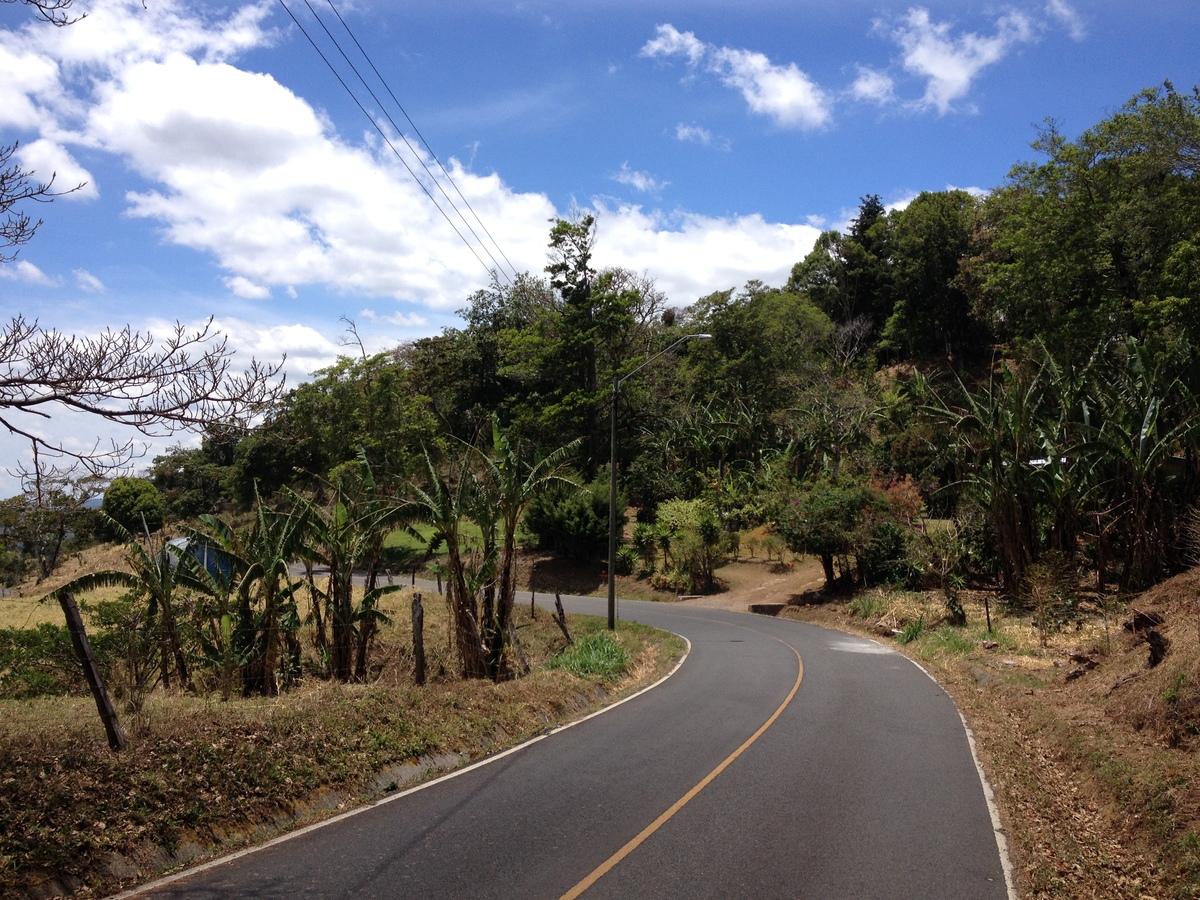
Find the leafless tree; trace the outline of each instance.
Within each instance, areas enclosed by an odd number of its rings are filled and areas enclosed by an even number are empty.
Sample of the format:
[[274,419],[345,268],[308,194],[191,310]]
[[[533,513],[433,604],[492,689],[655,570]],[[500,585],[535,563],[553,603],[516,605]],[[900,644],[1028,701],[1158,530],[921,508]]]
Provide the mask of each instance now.
[[76,459],[96,473],[127,463],[136,451],[135,439],[83,452],[71,450],[34,432],[30,418],[50,419],[54,410],[75,410],[133,428],[145,436],[165,436],[182,429],[242,426],[277,398],[283,387],[280,363],[265,365],[253,360],[241,374],[231,371],[232,354],[225,336],[215,329],[211,318],[193,331],[176,322],[170,335],[162,341],[127,326],[118,331],[107,330],[96,336],[77,336],[46,329],[18,314],[0,329],[0,425],[10,433],[25,438],[48,455]]
[[35,444],[32,465],[21,464],[14,473],[21,479],[22,493],[0,504],[8,514],[5,519],[11,521],[10,536],[20,541],[27,553],[34,556],[38,567],[36,579],[39,584],[54,571],[69,535],[81,527],[88,500],[104,492],[106,480],[92,474],[75,460],[63,466],[44,459]]
[[13,261],[17,254],[16,250],[10,253],[3,252],[8,248],[19,247],[29,242],[42,223],[41,219],[33,220],[28,213],[16,207],[26,202],[48,203],[55,198],[82,188],[83,183],[62,191],[54,190],[55,173],[48,181],[42,182],[34,179],[35,171],[23,169],[15,159],[19,146],[16,142],[10,145],[0,146],[0,264]]
[[[20,246],[29,242],[42,223],[16,207],[27,202],[50,202],[54,197],[80,189],[83,184],[61,191],[54,190],[55,173],[46,181],[36,180],[34,171],[23,168],[16,159],[19,143],[0,146],[0,264],[13,261],[17,251],[6,254],[5,249]],[[73,0],[0,0],[4,3],[20,2],[34,8],[42,18],[56,26],[68,25],[84,17],[70,15]]]
[[68,25],[85,17],[86,13],[76,16],[71,16],[71,8],[75,0],[0,0],[0,2],[7,3],[19,2],[34,8],[39,15],[48,22],[56,26]]

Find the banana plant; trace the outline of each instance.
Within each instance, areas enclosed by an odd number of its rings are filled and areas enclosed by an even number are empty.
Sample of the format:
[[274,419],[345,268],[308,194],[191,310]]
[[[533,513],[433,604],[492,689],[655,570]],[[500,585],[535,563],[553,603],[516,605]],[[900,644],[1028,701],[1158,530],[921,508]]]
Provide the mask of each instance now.
[[178,577],[178,562],[165,541],[156,542],[146,529],[144,545],[119,523],[105,515],[108,526],[124,545],[127,570],[106,570],[82,575],[59,587],[53,595],[84,593],[100,588],[115,587],[127,588],[146,601],[149,621],[159,620],[160,676],[164,688],[170,688],[172,679],[172,662],[177,683],[188,690],[194,690],[188,659],[183,647],[176,612],[176,605],[186,587]]
[[556,484],[579,490],[579,485],[560,474],[580,443],[578,439],[559,448],[544,457],[527,460],[513,445],[497,421],[493,420],[491,453],[475,449],[474,455],[479,464],[479,488],[476,494],[485,510],[491,510],[500,532],[497,595],[493,614],[485,618],[484,629],[487,646],[489,674],[495,679],[507,675],[506,651],[509,644],[516,588],[514,576],[517,526],[527,506],[538,494]]
[[[390,621],[379,608],[379,601],[383,596],[402,589],[402,585],[380,585],[376,584],[384,537],[404,521],[402,506],[383,496],[376,483],[364,451],[359,448],[355,478],[345,473],[334,487],[332,503],[323,507],[289,490],[284,492],[294,503],[294,513],[302,520],[304,539],[299,551],[310,561],[318,561],[328,566],[328,590],[322,593],[328,610],[332,632],[331,664],[333,676],[343,681],[366,679],[369,650],[378,625]],[[354,579],[359,572],[366,582],[363,597],[357,604],[354,600]]]

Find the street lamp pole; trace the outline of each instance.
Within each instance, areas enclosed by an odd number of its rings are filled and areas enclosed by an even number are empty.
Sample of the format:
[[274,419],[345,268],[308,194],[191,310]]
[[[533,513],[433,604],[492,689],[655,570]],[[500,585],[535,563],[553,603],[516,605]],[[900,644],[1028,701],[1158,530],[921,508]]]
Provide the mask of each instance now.
[[686,341],[692,339],[706,340],[711,338],[711,334],[699,333],[681,337],[657,353],[623,376],[614,379],[611,397],[610,418],[610,454],[609,531],[607,576],[608,602],[608,630],[614,630],[616,618],[615,578],[617,546],[617,407],[619,388],[623,382],[660,357]]

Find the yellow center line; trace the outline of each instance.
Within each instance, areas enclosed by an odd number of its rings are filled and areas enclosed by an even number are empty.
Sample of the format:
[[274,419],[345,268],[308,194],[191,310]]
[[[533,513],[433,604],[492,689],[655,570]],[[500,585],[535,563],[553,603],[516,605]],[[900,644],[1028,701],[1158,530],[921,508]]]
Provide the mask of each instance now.
[[761,727],[706,776],[642,831],[562,896],[562,900],[573,900],[581,895],[631,853],[670,819],[719,775],[763,734],[769,729],[790,703],[799,689],[803,676],[803,662],[797,650],[780,640],[795,653],[798,663],[798,673],[794,684],[784,701]]

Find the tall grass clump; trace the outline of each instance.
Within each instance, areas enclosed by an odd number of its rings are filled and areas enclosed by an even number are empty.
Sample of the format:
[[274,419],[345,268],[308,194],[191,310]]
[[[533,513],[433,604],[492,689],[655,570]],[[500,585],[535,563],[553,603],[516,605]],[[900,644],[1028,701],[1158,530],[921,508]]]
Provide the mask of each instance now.
[[628,670],[630,659],[628,652],[609,631],[597,631],[583,637],[546,663],[548,669],[563,669],[579,677],[586,678],[598,677],[606,681],[613,681]]

